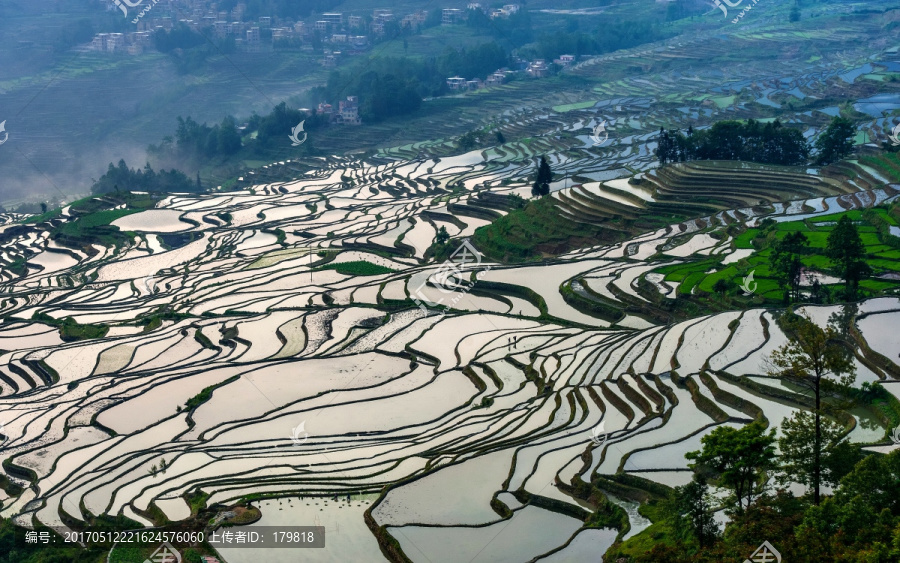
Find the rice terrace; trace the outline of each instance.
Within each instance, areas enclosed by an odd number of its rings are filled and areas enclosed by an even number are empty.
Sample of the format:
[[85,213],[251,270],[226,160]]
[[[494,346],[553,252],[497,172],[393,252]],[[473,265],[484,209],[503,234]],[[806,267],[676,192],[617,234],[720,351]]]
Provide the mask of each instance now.
[[[900,560],[900,26],[900,4],[871,1],[740,2],[451,4],[410,1],[388,6],[363,1],[251,2],[81,0],[47,14],[18,1],[0,7],[0,31],[62,29],[58,37],[0,46],[0,119],[8,119],[0,159],[0,563],[55,561],[615,562],[888,562]],[[46,133],[66,88],[84,111],[72,121],[83,133]],[[133,94],[126,108],[96,94],[105,83]],[[142,72],[166,78],[131,93]]]

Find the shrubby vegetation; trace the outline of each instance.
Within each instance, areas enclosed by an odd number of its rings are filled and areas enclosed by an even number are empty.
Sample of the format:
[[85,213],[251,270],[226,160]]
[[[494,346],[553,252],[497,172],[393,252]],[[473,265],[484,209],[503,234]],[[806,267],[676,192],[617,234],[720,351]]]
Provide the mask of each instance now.
[[157,172],[153,170],[149,163],[145,165],[143,170],[129,168],[122,158],[116,167],[110,162],[107,172],[98,180],[91,187],[92,194],[116,193],[128,191],[165,192],[196,192],[203,191],[199,181],[192,181],[183,172],[173,169],[168,171],[164,170]]
[[202,45],[207,42],[203,36],[193,30],[184,23],[179,22],[172,30],[168,31],[164,29],[160,29],[154,32],[152,36],[155,48],[162,53],[169,53],[177,49],[188,49]]
[[175,157],[180,159],[193,160],[197,161],[218,156],[231,156],[240,150],[242,145],[241,136],[234,119],[228,116],[219,124],[211,127],[204,123],[200,125],[189,116],[185,119],[179,116],[175,138],[166,137],[160,145],[150,145],[148,152],[151,156],[162,159]]
[[329,12],[341,3],[337,0],[305,0],[301,2],[294,0],[221,0],[218,4],[218,9],[230,11],[240,3],[246,6],[245,16],[251,20],[256,19],[261,16],[268,16],[272,15],[284,18],[304,18],[316,13]]
[[540,36],[533,46],[526,47],[524,54],[536,56],[551,60],[563,54],[573,54],[577,56],[602,54],[664,39],[668,36],[653,19],[642,20],[606,21],[590,33],[561,31]]
[[[720,426],[701,439],[702,449],[686,454],[695,473],[692,481],[654,499],[646,507],[654,522],[645,532],[609,550],[605,559],[627,563],[714,562],[748,558],[764,540],[775,546],[785,561],[889,562],[898,560],[900,552],[900,449],[887,454],[864,454],[858,445],[850,443],[840,414],[863,396],[849,387],[854,370],[851,353],[842,341],[840,315],[834,315],[824,330],[806,318],[788,313],[782,320],[790,341],[772,354],[770,375],[796,383],[805,381],[814,392],[815,401],[808,410],[799,410],[782,422],[780,439],[759,420],[740,428]],[[722,531],[714,522],[713,512],[723,508],[730,520]],[[783,488],[794,482],[806,485],[807,494],[797,497]],[[833,494],[822,494],[821,485],[834,487]],[[713,496],[709,484],[727,494]]]
[[358,95],[360,102],[360,115],[365,122],[376,122],[390,117],[412,113],[419,109],[423,98],[437,96],[447,93],[446,79],[450,76],[460,76],[468,78],[484,78],[490,73],[509,64],[509,55],[498,43],[492,42],[469,48],[448,49],[440,57],[425,60],[411,57],[389,58],[361,61],[342,71],[338,70],[331,73],[325,86],[312,89],[307,97],[311,106],[320,101],[336,102],[348,95]]
[[733,121],[719,121],[708,129],[696,131],[689,127],[686,134],[676,130],[666,131],[661,128],[658,147],[656,151],[660,164],[697,160],[742,160],[763,163],[785,165],[796,165],[805,163],[809,156],[809,148],[800,130],[783,126],[778,119],[764,125],[750,118],[747,122]]
[[[671,162],[680,162],[696,160],[739,160],[778,165],[805,165],[809,160],[811,148],[799,129],[783,126],[779,120],[763,124],[750,118],[747,122],[731,120],[717,122],[707,129],[695,131],[690,127],[685,131],[660,129],[656,154],[661,165]],[[837,116],[816,139],[815,146],[818,152],[816,162],[820,164],[829,164],[847,156],[852,151],[852,137],[855,131],[851,121]]]
[[350,261],[346,262],[325,264],[319,268],[320,270],[327,269],[332,269],[341,274],[356,276],[363,276],[378,275],[395,272],[395,270],[365,261]]

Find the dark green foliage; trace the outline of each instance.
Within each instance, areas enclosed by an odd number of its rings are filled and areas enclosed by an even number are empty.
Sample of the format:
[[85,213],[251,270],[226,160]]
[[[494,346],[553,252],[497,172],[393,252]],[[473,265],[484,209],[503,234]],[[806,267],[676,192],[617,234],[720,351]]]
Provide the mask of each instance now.
[[281,145],[290,146],[291,142],[289,138],[292,131],[300,122],[304,120],[304,131],[312,131],[327,124],[328,118],[322,115],[309,115],[304,112],[289,107],[284,101],[276,106],[271,113],[265,116],[254,115],[250,118],[248,126],[250,130],[257,130],[256,142],[264,147],[268,147]]
[[[26,529],[14,525],[11,520],[3,518],[0,522],[0,563],[95,563],[101,560],[105,560],[105,555],[109,548],[96,547],[82,548],[76,544],[62,544],[62,538],[57,537],[57,546],[48,549],[44,544],[28,544],[25,539]],[[39,528],[34,531],[50,531],[46,528]],[[54,533],[50,532],[52,538]]]
[[233,118],[227,117],[218,125],[211,127],[205,124],[198,124],[190,116],[185,119],[179,116],[174,143],[171,137],[167,137],[160,145],[150,145],[147,152],[158,159],[175,159],[186,162],[194,163],[218,156],[225,157],[232,155],[239,151],[242,145],[240,134]]
[[[782,424],[782,433],[778,441],[780,453],[779,458],[783,474],[780,479],[785,483],[796,482],[804,484],[810,489],[815,487],[816,470],[815,463],[817,458],[814,449],[817,442],[816,435],[815,415],[805,411],[796,411],[793,416],[784,420]],[[820,448],[818,458],[821,464],[820,476],[821,482],[829,486],[836,486],[860,459],[861,455],[859,446],[844,439],[846,431],[843,426],[823,417],[820,423],[821,427],[819,440]]]
[[153,37],[154,45],[158,51],[165,53],[169,53],[177,49],[188,49],[202,45],[207,42],[202,35],[190,29],[185,23],[179,22],[177,26],[170,31],[159,29],[153,33]]
[[109,329],[108,325],[96,324],[79,324],[73,317],[67,317],[61,320],[52,317],[44,313],[39,312],[32,315],[32,320],[59,327],[61,339],[67,342],[98,338],[105,336]]
[[71,22],[65,23],[59,33],[55,41],[53,47],[56,52],[62,53],[77,45],[90,42],[96,33],[93,24],[90,19],[82,18]]
[[488,225],[477,228],[472,238],[472,242],[479,251],[493,259],[506,261],[513,260],[524,260],[540,257],[544,252],[561,253],[567,249],[620,239],[620,233],[599,226],[571,221],[561,215],[553,198],[540,198],[528,202],[524,208],[512,211]]
[[723,278],[719,278],[713,285],[713,291],[718,294],[723,295],[728,292],[732,284],[727,280]]
[[492,42],[468,48],[447,49],[444,54],[435,59],[423,60],[419,58],[392,58],[386,57],[367,60],[342,71],[335,71],[331,73],[325,86],[312,89],[308,97],[310,104],[326,100],[333,103],[350,95],[358,95],[360,103],[360,115],[365,122],[377,122],[391,117],[412,113],[419,109],[423,97],[439,96],[447,92],[446,77],[459,76],[471,79],[485,77],[490,73],[509,64],[508,54],[499,44]]
[[799,299],[801,278],[803,267],[801,256],[808,251],[808,239],[801,231],[793,231],[774,244],[769,258],[771,274],[785,291],[791,301]]
[[435,238],[435,242],[439,244],[446,244],[449,240],[450,236],[445,226],[441,226],[438,230]]
[[715,505],[714,501],[701,477],[695,474],[692,480],[689,484],[676,488],[671,509],[673,517],[673,527],[681,538],[687,541],[694,541],[702,548],[707,546],[714,542],[719,535],[719,531],[713,513]]
[[712,479],[720,486],[731,491],[731,512],[743,513],[764,490],[764,479],[768,471],[776,468],[775,453],[775,430],[765,433],[765,429],[761,423],[755,422],[739,429],[724,426],[720,426],[701,439],[703,450],[690,452],[685,457],[694,462],[691,467]]
[[365,261],[350,261],[339,263],[330,263],[322,266],[317,270],[332,269],[343,275],[362,276],[379,275],[389,273],[393,273],[395,270]]
[[832,262],[837,273],[845,282],[846,298],[851,299],[855,298],[860,280],[871,274],[871,269],[865,261],[865,247],[853,222],[848,215],[843,215],[834,229],[829,234],[825,253]]
[[218,384],[206,387],[193,397],[192,397],[185,403],[186,410],[192,410],[198,407],[202,404],[206,402],[212,397],[213,391],[235,381],[241,377],[239,376],[233,376]]
[[802,520],[795,532],[800,547],[803,553],[816,556],[819,561],[897,561],[900,556],[900,449],[886,455],[875,454],[865,457],[842,480],[833,497],[825,499],[820,506],[813,506],[806,510]]
[[481,147],[488,146],[496,142],[500,144],[505,143],[505,138],[501,131],[497,130],[492,134],[488,129],[484,128],[470,131],[462,135],[457,142],[458,147],[464,151],[469,151]]
[[546,157],[542,156],[537,170],[535,182],[532,187],[532,195],[536,197],[549,195],[550,190],[550,183],[552,180],[552,171],[546,159]]
[[533,55],[551,60],[563,54],[585,55],[605,53],[663,39],[668,35],[654,20],[624,20],[618,17],[604,20],[602,24],[591,33],[564,31],[541,35],[537,40]]
[[93,194],[116,193],[127,191],[172,192],[195,192],[196,184],[189,179],[183,172],[173,169],[169,171],[161,170],[156,173],[148,163],[143,170],[130,169],[122,158],[116,167],[110,162],[107,172],[93,184],[91,190]]
[[806,317],[793,314],[789,311],[778,320],[789,337],[789,342],[775,350],[768,359],[768,375],[784,378],[811,391],[814,398],[812,459],[803,460],[809,453],[797,444],[797,435],[806,435],[807,421],[800,419],[788,424],[794,438],[784,444],[794,447],[789,461],[799,470],[805,466],[812,472],[809,480],[813,488],[815,505],[820,503],[820,486],[826,473],[823,458],[827,450],[836,447],[838,443],[834,429],[829,429],[824,422],[823,392],[841,392],[847,394],[855,378],[856,368],[851,354],[841,343],[840,331],[832,324],[823,329]]
[[852,122],[848,119],[840,117],[834,117],[826,129],[817,138],[815,142],[815,147],[819,152],[815,161],[820,164],[829,164],[837,161],[845,157],[851,153],[853,146],[852,140],[855,133],[855,128]]
[[703,5],[689,0],[674,0],[667,4],[666,21],[673,21],[702,14],[704,10]]
[[809,147],[800,130],[782,125],[779,120],[763,124],[751,119],[746,122],[726,120],[717,122],[709,129],[694,131],[689,127],[686,135],[678,130],[661,130],[656,153],[661,164],[694,160],[740,160],[779,165],[797,165],[806,163],[809,156]]
[[514,209],[520,209],[525,207],[527,200],[516,193],[511,193],[507,195],[510,206]]

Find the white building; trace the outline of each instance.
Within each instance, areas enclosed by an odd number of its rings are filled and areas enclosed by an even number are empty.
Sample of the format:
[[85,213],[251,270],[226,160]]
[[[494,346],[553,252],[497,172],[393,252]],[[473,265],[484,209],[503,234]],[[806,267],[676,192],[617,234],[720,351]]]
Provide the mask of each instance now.
[[461,77],[455,76],[457,77],[451,77],[447,79],[447,85],[450,90],[461,90],[466,89],[466,79]]

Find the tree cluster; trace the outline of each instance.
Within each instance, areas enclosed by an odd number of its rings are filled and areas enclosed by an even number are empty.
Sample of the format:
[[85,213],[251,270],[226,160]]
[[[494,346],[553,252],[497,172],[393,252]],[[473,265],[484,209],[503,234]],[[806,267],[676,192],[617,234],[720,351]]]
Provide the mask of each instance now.
[[217,9],[230,11],[239,4],[245,4],[245,18],[255,20],[262,16],[275,16],[283,18],[299,19],[308,17],[315,13],[330,12],[341,3],[337,0],[305,0],[301,2],[294,0],[220,0]]
[[325,126],[328,122],[328,116],[315,114],[311,115],[300,110],[288,107],[285,102],[281,102],[269,114],[262,116],[254,113],[248,121],[248,129],[257,132],[256,141],[259,146],[266,147],[289,143],[289,136],[294,128],[302,121],[304,122],[304,131],[311,131]]
[[506,142],[504,135],[500,130],[479,129],[470,131],[462,135],[457,142],[457,145],[461,150],[468,151],[484,146],[492,144],[502,144]]
[[656,153],[660,164],[698,160],[742,160],[762,163],[784,165],[796,165],[805,163],[809,156],[809,147],[800,130],[784,126],[777,120],[764,124],[751,119],[746,122],[736,121],[719,121],[708,129],[695,131],[690,127],[685,134],[677,130],[660,130]]
[[422,98],[442,95],[448,92],[446,78],[452,76],[461,76],[469,79],[485,77],[499,68],[510,66],[509,54],[495,41],[468,48],[448,49],[440,56],[428,59],[387,57],[369,60],[342,71],[335,71],[330,74],[325,86],[312,89],[306,98],[311,102],[326,100],[335,102],[349,95],[358,95],[360,102],[360,115],[365,122],[376,122],[391,117],[415,112],[421,106]]
[[[674,129],[670,130],[660,129],[656,154],[660,164],[698,160],[739,160],[778,165],[806,165],[810,159],[811,147],[799,129],[783,126],[779,120],[763,124],[750,118],[747,122],[727,120],[714,123],[709,129],[695,131],[690,126],[685,133]],[[837,116],[816,139],[814,146],[817,152],[815,162],[819,164],[829,164],[847,156],[852,150],[852,140],[855,130],[851,121]]]
[[[846,213],[839,220],[828,236],[824,254],[830,261],[833,272],[844,281],[844,297],[849,300],[855,299],[858,294],[860,281],[870,275],[872,271],[866,260],[866,250],[856,226]],[[785,291],[785,302],[800,301],[800,287],[804,270],[802,257],[811,253],[808,238],[802,233],[796,230],[773,242],[769,259],[770,273]],[[811,290],[814,300],[818,301],[825,288],[814,278]],[[775,222],[770,220],[763,225],[763,232],[774,234]]]
[[179,23],[171,30],[159,29],[153,33],[152,39],[157,50],[163,53],[169,53],[177,49],[181,49],[185,50],[205,44],[206,40],[202,35],[194,31],[184,23]]
[[653,20],[648,19],[638,20],[624,20],[617,19],[606,19],[590,33],[569,30],[545,34],[539,36],[534,47],[526,47],[525,51],[532,51],[532,55],[551,60],[563,54],[586,55],[595,55],[632,47],[666,38],[668,34]]
[[122,191],[139,191],[173,193],[196,192],[201,191],[199,184],[193,181],[182,172],[174,169],[154,171],[148,162],[143,170],[137,169],[130,169],[122,158],[116,167],[110,162],[107,172],[92,185],[91,192],[95,194],[112,193]]
[[[783,561],[855,561],[886,562],[900,560],[900,450],[864,455],[859,446],[847,441],[848,428],[838,420],[838,408],[846,410],[853,402],[839,400],[852,395],[853,360],[841,338],[840,315],[834,315],[825,329],[814,324],[809,318],[789,315],[784,324],[791,340],[771,355],[771,375],[807,385],[816,399],[810,410],[799,410],[783,421],[779,439],[759,421],[737,428],[721,425],[701,439],[702,449],[687,455],[696,474],[690,483],[677,488],[661,505],[654,545],[649,552],[623,559],[631,563],[715,562],[748,558],[765,539],[780,552]],[[715,523],[714,512],[723,508],[730,518],[723,533]],[[807,493],[799,498],[786,490],[791,483],[805,485]],[[713,484],[729,494],[712,496],[708,485]],[[833,487],[833,495],[822,494],[822,485]],[[606,556],[616,561],[615,548]],[[875,385],[856,395],[874,392]]]
[[189,116],[185,119],[179,115],[175,138],[166,137],[160,145],[150,145],[147,152],[154,157],[170,159],[174,158],[184,162],[194,162],[215,157],[228,157],[239,151],[242,146],[241,135],[233,118],[227,117],[219,124],[211,127],[204,123],[200,125]]

